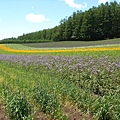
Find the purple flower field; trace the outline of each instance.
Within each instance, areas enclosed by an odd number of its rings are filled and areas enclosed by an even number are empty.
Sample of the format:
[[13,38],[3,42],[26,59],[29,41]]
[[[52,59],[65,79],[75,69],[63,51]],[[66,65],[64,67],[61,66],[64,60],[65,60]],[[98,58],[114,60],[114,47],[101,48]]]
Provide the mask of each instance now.
[[116,58],[116,59],[109,56],[105,56],[103,55],[99,57],[85,56],[55,56],[49,55],[45,56],[33,55],[7,55],[1,54],[0,56],[0,60],[13,62],[14,63],[18,63],[23,65],[24,66],[30,66],[28,65],[32,64],[37,67],[38,65],[44,66],[49,69],[57,69],[57,71],[61,71],[68,70],[72,72],[77,71],[84,71],[88,70],[95,74],[102,72],[103,70],[112,74],[113,73],[120,69],[120,57]]
[[[116,120],[120,118],[120,113],[119,115],[120,106],[119,108],[120,102],[119,103],[120,95],[120,56],[116,57],[103,55],[92,56],[76,55],[78,56],[71,55],[73,56],[55,55],[14,55],[0,54],[0,62],[1,76],[5,77],[8,81],[9,86],[13,82],[9,83],[11,79],[15,79],[14,85],[17,85],[18,88],[23,86],[22,82],[17,83],[24,78],[24,85],[29,87],[24,90],[32,89],[32,85],[30,89],[28,84],[35,83],[36,86],[33,93],[39,104],[45,106],[44,104],[48,107],[43,107],[46,112],[47,110],[50,115],[51,112],[49,104],[54,105],[55,101],[56,107],[55,107],[58,111],[61,109],[60,104],[58,98],[60,101],[64,101],[66,99],[72,103],[75,103],[79,109],[83,111],[84,113],[88,112],[94,118],[99,120],[103,119],[107,116],[108,118]],[[40,98],[42,102],[46,97],[49,99],[48,102],[54,101],[51,103],[47,104],[43,103],[39,103]],[[58,115],[58,113],[54,113],[54,115]],[[32,79],[35,79],[34,82],[32,82]],[[6,74],[8,70],[10,73]],[[4,74],[9,75],[6,77]],[[2,66],[5,64],[7,66]],[[42,79],[44,81],[39,81]],[[57,109],[59,105],[59,110]],[[11,78],[9,76],[13,76]],[[46,81],[50,79],[50,81]],[[17,71],[18,68],[18,73]]]

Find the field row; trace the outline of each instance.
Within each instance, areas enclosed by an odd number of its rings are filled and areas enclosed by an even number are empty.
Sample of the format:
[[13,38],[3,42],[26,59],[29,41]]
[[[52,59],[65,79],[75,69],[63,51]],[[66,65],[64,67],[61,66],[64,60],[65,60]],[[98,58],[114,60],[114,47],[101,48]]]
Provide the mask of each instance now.
[[[1,98],[5,103],[6,109],[8,114],[11,119],[19,117],[23,117],[29,120],[33,118],[35,119],[38,115],[38,113],[42,113],[48,118],[62,120],[71,120],[76,119],[82,120],[83,118],[86,120],[90,119],[91,120],[95,119],[96,120],[120,120],[120,112],[119,114],[120,108],[120,75],[119,77],[120,69],[120,56],[110,56],[102,55],[98,56],[96,53],[96,56],[77,56],[73,55],[69,56],[60,55],[62,56],[52,55],[15,55],[1,54],[0,57],[0,95],[3,97]],[[75,116],[71,116],[70,112],[72,108],[82,115],[77,118]],[[27,111],[23,113],[22,111]]]
[[0,47],[0,49],[6,51],[10,52],[23,53],[47,53],[62,52],[79,52],[94,51],[120,51],[120,47],[119,46],[113,47],[95,47],[81,48],[72,48],[62,49],[64,48],[58,49],[35,49],[37,50],[33,49],[29,50],[30,49],[24,50],[25,49],[22,50],[14,49],[1,44]]

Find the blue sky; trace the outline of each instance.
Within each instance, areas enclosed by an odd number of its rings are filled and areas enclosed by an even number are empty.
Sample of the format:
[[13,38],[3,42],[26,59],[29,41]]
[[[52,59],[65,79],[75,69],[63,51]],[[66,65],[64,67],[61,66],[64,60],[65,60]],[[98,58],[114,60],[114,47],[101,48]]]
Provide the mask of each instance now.
[[[68,16],[72,15],[72,13],[78,11],[76,10],[80,10],[84,11],[87,10],[93,6],[97,6],[102,3],[105,3],[106,1],[111,2],[115,1],[113,0],[0,0],[0,39],[12,37],[16,37],[27,33],[33,32],[45,29],[54,27],[57,25],[59,25],[60,20]],[[115,0],[118,2],[120,2],[120,0]]]

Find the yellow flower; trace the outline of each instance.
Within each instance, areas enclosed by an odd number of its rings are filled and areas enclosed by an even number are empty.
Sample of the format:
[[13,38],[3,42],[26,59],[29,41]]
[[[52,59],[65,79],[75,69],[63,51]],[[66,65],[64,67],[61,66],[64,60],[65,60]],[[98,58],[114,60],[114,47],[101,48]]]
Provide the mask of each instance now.
[[10,48],[0,44],[0,49],[5,51],[14,52],[30,53],[34,53],[39,52],[44,53],[48,52],[46,53],[50,52],[48,53],[57,52],[77,52],[92,51],[108,51],[112,50],[112,51],[116,50],[120,50],[120,47],[102,47],[88,48],[79,48],[65,49],[49,49],[35,50],[18,50]]

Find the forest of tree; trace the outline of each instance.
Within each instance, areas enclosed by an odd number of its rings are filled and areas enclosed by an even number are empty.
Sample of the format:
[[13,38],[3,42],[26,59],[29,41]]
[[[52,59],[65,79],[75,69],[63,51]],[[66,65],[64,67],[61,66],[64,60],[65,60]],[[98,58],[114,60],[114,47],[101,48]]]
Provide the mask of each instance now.
[[8,38],[1,41],[1,43],[4,42],[10,43],[35,42],[40,42],[59,41],[68,41],[73,40],[82,41],[101,40],[106,39],[119,38],[120,36],[120,3],[117,3],[116,1],[108,3],[107,1],[105,4],[102,4],[97,7],[94,7],[94,6],[88,10],[83,12],[80,10],[77,11],[72,13],[72,15],[61,20],[59,25],[54,27],[55,28],[41,30],[41,31],[34,32],[32,33],[24,34],[21,36],[16,37],[18,38]]

